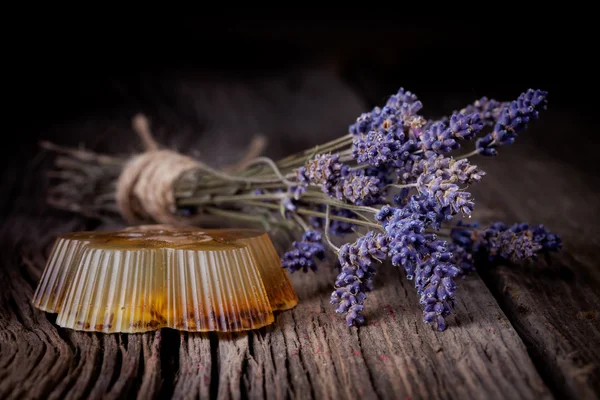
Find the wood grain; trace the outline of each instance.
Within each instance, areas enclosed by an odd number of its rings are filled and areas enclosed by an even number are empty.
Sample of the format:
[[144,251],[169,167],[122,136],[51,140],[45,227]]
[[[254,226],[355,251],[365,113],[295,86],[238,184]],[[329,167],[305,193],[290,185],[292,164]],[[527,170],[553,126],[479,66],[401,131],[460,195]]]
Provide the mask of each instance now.
[[[3,180],[2,187],[19,194],[23,201],[2,203],[12,217],[1,227],[3,256],[0,266],[0,398],[165,398],[299,398],[487,398],[536,399],[554,397],[538,373],[521,338],[478,274],[459,282],[457,309],[446,332],[439,333],[422,323],[422,312],[414,289],[401,272],[385,263],[376,279],[377,288],[367,300],[368,326],[348,329],[329,303],[334,273],[331,266],[324,265],[318,274],[295,274],[292,279],[302,301],[294,310],[278,314],[274,325],[247,334],[227,335],[181,333],[169,330],[137,335],[102,335],[63,330],[52,323],[52,317],[32,308],[29,302],[56,232],[103,227],[43,208],[36,197],[44,187],[37,181],[40,163],[29,169],[32,182],[17,186],[14,180]],[[275,157],[344,134],[348,124],[368,106],[329,69],[291,72],[268,80],[207,83],[200,80],[171,80],[149,83],[133,89],[116,85],[130,102],[114,114],[73,124],[63,136],[65,145],[85,141],[101,151],[133,151],[139,144],[128,140],[130,111],[142,109],[151,117],[158,140],[172,148],[200,150],[198,155],[218,166],[235,160],[255,132],[269,137],[268,155]],[[572,347],[583,352],[586,342],[574,341]],[[481,208],[493,214],[493,198]]]
[[523,267],[504,265],[484,271],[484,276],[526,344],[549,385],[562,397],[577,399],[596,399],[600,391],[600,284],[598,262],[600,255],[599,236],[600,206],[598,199],[597,178],[578,171],[566,164],[555,162],[536,152],[534,147],[525,141],[522,145],[504,149],[505,155],[502,160],[481,160],[480,164],[489,174],[475,193],[479,200],[486,205],[488,214],[486,220],[502,219],[509,222],[524,221],[543,224],[563,237],[564,247],[560,253]]

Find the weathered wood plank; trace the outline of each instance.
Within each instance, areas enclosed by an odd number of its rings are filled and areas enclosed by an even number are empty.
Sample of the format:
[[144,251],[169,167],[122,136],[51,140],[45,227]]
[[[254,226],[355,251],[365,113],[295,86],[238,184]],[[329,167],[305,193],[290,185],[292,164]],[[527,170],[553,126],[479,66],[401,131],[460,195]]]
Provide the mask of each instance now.
[[44,265],[48,250],[56,234],[74,229],[76,225],[53,218],[41,219],[19,216],[15,216],[4,224],[1,234],[3,249],[7,255],[13,250],[12,257],[3,257],[0,272],[0,284],[3,289],[0,304],[0,397],[9,399],[32,398],[66,399],[91,398],[120,398],[130,393],[137,394],[141,399],[158,392],[160,385],[160,332],[144,335],[100,335],[60,329],[52,323],[53,318],[32,307],[29,302],[35,288],[28,276],[29,272],[38,277]]
[[[477,160],[488,174],[475,194],[487,210],[486,222],[501,219],[510,222],[525,221],[536,224],[542,223],[562,236],[564,243],[563,251],[546,259],[541,259],[532,266],[522,267],[503,265],[485,272],[484,276],[526,344],[549,385],[563,397],[582,399],[596,399],[600,392],[600,285],[598,262],[600,255],[600,206],[598,196],[597,178],[576,170],[567,164],[545,157],[526,142],[506,149],[501,160]],[[555,132],[551,120],[543,127],[535,128],[548,130],[548,137],[562,136],[561,132]]]
[[[376,282],[378,287],[369,297],[366,310],[370,323],[365,327],[348,329],[333,311],[328,299],[334,274],[328,270],[320,271],[319,276],[301,275],[292,277],[303,303],[292,312],[295,321],[306,321],[295,326],[301,345],[299,353],[303,355],[316,398],[352,398],[358,396],[368,398],[501,398],[516,398],[551,397],[533,367],[522,343],[483,284],[476,276],[461,282],[461,296],[452,328],[444,333],[438,333],[422,323],[420,307],[413,288],[400,271],[388,264],[383,264]],[[296,393],[300,399],[309,393]],[[284,321],[279,322],[285,335]]]
[[213,363],[211,352],[211,344],[208,334],[186,334],[184,333],[179,335],[179,364],[177,367],[177,375],[174,381],[174,387],[173,397],[178,399],[199,398],[203,399],[209,397],[211,393],[210,389]]
[[[36,397],[73,398],[84,396],[103,398],[134,397],[217,398],[400,398],[409,397],[470,398],[548,398],[552,396],[534,368],[518,336],[477,274],[460,283],[460,302],[448,331],[436,333],[423,324],[421,310],[413,288],[396,269],[384,264],[377,280],[378,289],[370,295],[367,307],[368,326],[349,330],[328,303],[334,272],[324,267],[318,276],[298,275],[292,278],[302,300],[296,309],[278,315],[275,325],[243,335],[166,334],[162,332],[133,335],[100,335],[62,330],[51,324],[45,315],[28,305],[54,233],[63,229],[76,229],[65,216],[56,222],[15,219],[24,234],[38,233],[37,239],[25,236],[19,243],[5,241],[6,254],[16,255],[27,244],[35,255],[25,264],[14,259],[3,258],[0,274],[3,290],[0,299],[1,348],[0,395],[4,398]],[[199,149],[201,157],[218,165],[234,161],[254,133],[264,133],[270,140],[268,155],[275,157],[343,134],[348,124],[367,107],[329,70],[294,74],[248,84],[209,85],[201,82],[165,82],[163,86],[150,86],[144,89],[145,107],[131,103],[131,109],[144,109],[153,119],[156,135],[163,144],[180,149]],[[108,131],[120,139],[96,143],[104,152],[138,148],[137,142],[126,146],[129,114],[89,123],[98,130],[97,138]],[[9,238],[17,228],[13,225],[4,228],[3,238]],[[76,131],[70,140],[77,142],[83,139]],[[85,142],[94,143],[92,135]],[[39,190],[35,184],[27,189]]]

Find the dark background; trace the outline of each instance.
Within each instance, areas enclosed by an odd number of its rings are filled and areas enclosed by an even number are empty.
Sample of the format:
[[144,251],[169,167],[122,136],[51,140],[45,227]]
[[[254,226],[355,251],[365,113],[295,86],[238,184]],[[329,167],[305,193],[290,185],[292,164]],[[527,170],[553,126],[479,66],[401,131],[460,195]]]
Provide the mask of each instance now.
[[594,153],[598,145],[596,120],[597,94],[596,62],[591,49],[594,25],[584,20],[552,20],[518,14],[478,19],[456,17],[457,11],[441,16],[408,16],[380,5],[375,9],[347,9],[342,16],[338,10],[320,11],[283,10],[266,12],[234,11],[212,14],[147,17],[139,15],[113,19],[90,14],[87,18],[31,20],[22,24],[4,50],[9,72],[4,75],[9,133],[18,144],[3,145],[4,159],[15,157],[15,145],[20,158],[33,156],[37,150],[36,144],[39,139],[62,140],[56,126],[86,115],[112,116],[145,96],[143,82],[178,77],[259,77],[326,63],[335,68],[372,105],[379,104],[401,86],[416,93],[425,104],[425,113],[446,114],[484,95],[502,100],[513,99],[529,87],[547,90],[549,94],[548,124],[563,124],[549,136],[544,129],[535,129],[529,138],[547,152],[596,175]]

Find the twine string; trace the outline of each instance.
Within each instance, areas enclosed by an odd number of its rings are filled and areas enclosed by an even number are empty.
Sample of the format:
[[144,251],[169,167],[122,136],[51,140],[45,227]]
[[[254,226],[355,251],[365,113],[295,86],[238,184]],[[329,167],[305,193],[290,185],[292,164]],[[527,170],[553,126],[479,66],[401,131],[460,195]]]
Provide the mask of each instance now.
[[[133,129],[141,139],[144,145],[145,151],[129,160],[120,175],[116,187],[116,203],[122,215],[129,224],[150,220],[166,224],[177,224],[183,222],[186,217],[176,215],[176,202],[173,185],[183,173],[193,169],[203,169],[207,167],[197,160],[168,149],[161,149],[151,133],[148,120],[143,114],[137,114],[132,121]],[[241,169],[262,152],[265,142],[263,137],[256,137],[252,142],[246,155],[241,162],[226,169],[233,171]]]

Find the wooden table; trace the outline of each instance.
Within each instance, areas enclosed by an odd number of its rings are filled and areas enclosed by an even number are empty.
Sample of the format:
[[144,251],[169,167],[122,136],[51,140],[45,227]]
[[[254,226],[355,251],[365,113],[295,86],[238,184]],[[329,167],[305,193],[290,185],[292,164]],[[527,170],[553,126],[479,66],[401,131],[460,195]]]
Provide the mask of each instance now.
[[[413,285],[405,279],[404,273],[390,265],[382,264],[366,308],[367,326],[348,329],[329,303],[334,271],[325,265],[317,274],[296,274],[291,277],[301,301],[295,309],[278,315],[273,325],[247,334],[229,335],[180,333],[172,330],[130,335],[84,333],[58,328],[50,316],[31,307],[30,300],[56,234],[74,230],[106,228],[80,217],[45,207],[43,170],[51,161],[43,153],[33,157],[9,157],[3,172],[1,205],[5,218],[1,227],[0,292],[0,399],[222,398],[409,399],[457,398],[502,399],[598,398],[600,391],[600,274],[597,260],[600,255],[598,186],[593,173],[588,176],[561,160],[542,153],[525,136],[495,159],[483,159],[479,164],[489,174],[473,190],[477,204],[476,217],[483,221],[499,220],[542,223],[561,234],[566,245],[561,253],[528,266],[479,267],[479,272],[459,282],[457,307],[446,332],[437,332],[422,323],[422,313]],[[152,120],[154,132],[161,143],[195,155],[218,166],[239,158],[251,135],[258,132],[270,138],[266,154],[275,157],[345,134],[349,123],[371,106],[332,69],[326,66],[287,72],[267,78],[211,79],[193,78],[146,80],[130,87],[115,85],[106,89],[115,95],[115,108],[58,124],[38,135],[70,146],[81,142],[98,151],[140,151],[140,146],[130,129],[130,117],[143,110]],[[531,129],[554,131],[574,125],[549,112]],[[32,150],[36,144],[31,142],[23,150]]]

